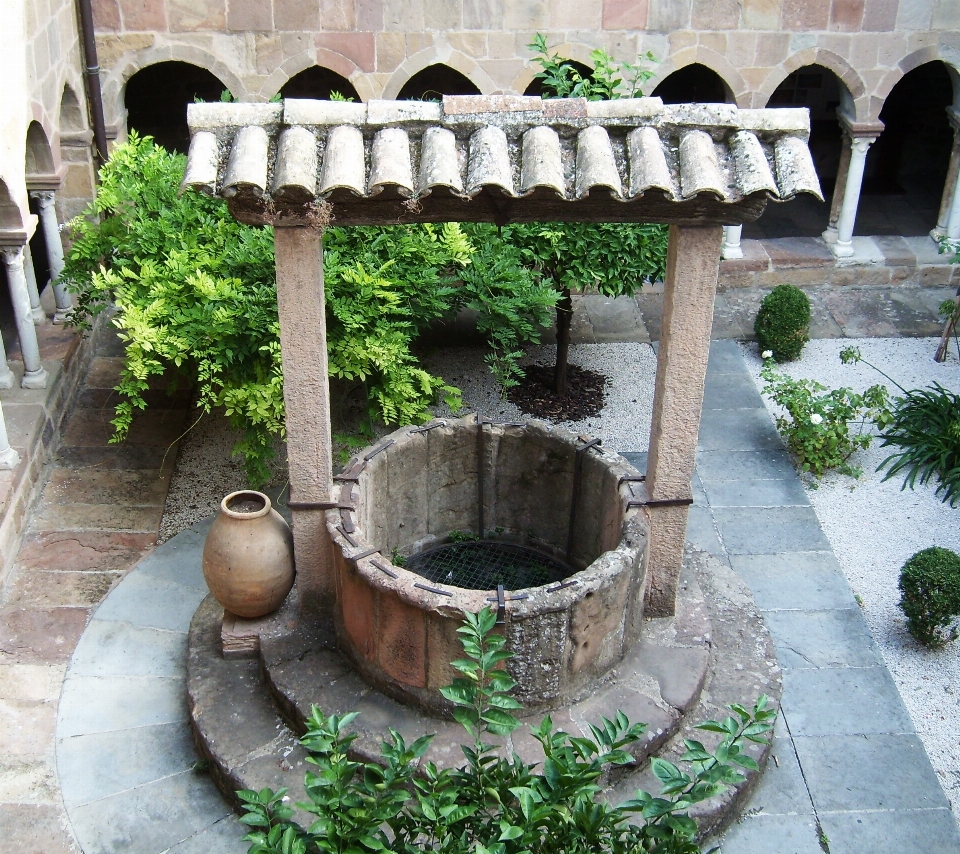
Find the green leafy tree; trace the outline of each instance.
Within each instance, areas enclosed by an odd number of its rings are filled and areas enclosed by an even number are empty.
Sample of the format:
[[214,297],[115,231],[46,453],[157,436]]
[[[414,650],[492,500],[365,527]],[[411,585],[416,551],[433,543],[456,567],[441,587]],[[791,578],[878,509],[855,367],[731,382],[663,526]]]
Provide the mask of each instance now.
[[[151,139],[133,135],[116,149],[102,170],[98,198],[85,215],[71,222],[73,242],[62,277],[78,297],[73,323],[87,329],[93,317],[112,303],[125,355],[115,419],[115,441],[123,440],[137,411],[145,408],[151,379],[173,371],[195,386],[202,411],[222,406],[241,437],[233,451],[243,456],[248,476],[255,485],[267,480],[275,439],[284,437],[284,405],[272,229],[247,227],[233,220],[222,201],[191,192],[178,195],[186,160],[157,147]],[[421,367],[411,349],[416,336],[432,321],[466,304],[477,310],[492,347],[488,363],[504,384],[516,381],[518,355],[525,341],[535,340],[556,298],[518,263],[517,250],[503,246],[492,227],[471,240],[456,223],[438,225],[327,229],[324,239],[330,375],[363,384],[371,419],[396,425],[429,419],[431,405],[441,396],[452,409],[460,408],[460,392]]]
[[[648,280],[659,280],[665,275],[668,232],[665,225],[652,224],[533,223],[509,225],[503,229],[504,239],[520,249],[524,263],[544,276],[558,292],[556,320],[557,353],[554,374],[554,392],[565,394],[572,313],[572,290],[593,290],[611,297],[632,295]],[[538,34],[528,48],[535,52],[534,62],[542,69],[536,76],[541,81],[544,97],[583,97],[589,100],[605,100],[638,96],[653,72],[641,65],[618,64],[602,50],[592,52],[593,73],[585,78],[570,60],[551,53],[543,36]],[[656,61],[649,51],[643,58],[648,62]]]

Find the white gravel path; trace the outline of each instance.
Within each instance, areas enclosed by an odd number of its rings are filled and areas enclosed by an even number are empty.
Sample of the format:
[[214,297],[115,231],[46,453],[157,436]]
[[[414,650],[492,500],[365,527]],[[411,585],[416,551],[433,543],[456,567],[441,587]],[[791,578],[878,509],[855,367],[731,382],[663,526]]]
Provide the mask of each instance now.
[[[905,630],[905,621],[897,606],[899,569],[910,555],[933,544],[960,551],[960,511],[941,504],[930,487],[901,492],[899,479],[883,483],[875,468],[888,452],[876,444],[852,460],[865,470],[861,479],[830,475],[819,484],[805,483],[809,499],[855,593],[861,598],[866,618],[956,814],[960,821],[960,641],[935,652],[918,646]],[[648,448],[656,359],[648,343],[574,345],[570,362],[605,373],[610,380],[606,407],[600,417],[561,426],[604,438],[604,446],[616,451],[642,451]],[[944,366],[932,361],[937,339],[823,339],[808,343],[801,359],[782,368],[795,377],[810,377],[830,387],[845,385],[861,390],[883,379],[869,367],[841,365],[838,352],[845,346],[858,345],[867,359],[882,367],[908,389],[938,381],[950,389],[960,389],[960,370],[955,352]],[[183,442],[160,531],[162,540],[217,511],[221,496],[244,485],[241,464],[229,456],[234,439],[223,417],[204,418]],[[427,367],[462,389],[466,410],[509,421],[520,416],[518,409],[504,400],[484,364],[482,348],[444,348],[426,358]],[[745,360],[759,386],[760,361],[755,345],[743,344]],[[527,362],[551,363],[553,347],[531,349]]]
[[[861,598],[864,614],[959,821],[960,817],[960,641],[933,652],[916,643],[906,630],[906,621],[898,607],[897,583],[901,566],[913,553],[936,544],[960,552],[960,507],[952,509],[937,498],[931,485],[901,492],[901,477],[884,482],[875,467],[892,451],[876,442],[850,460],[865,472],[858,481],[843,475],[828,475],[820,484],[808,479],[804,487],[854,593]],[[960,389],[960,370],[955,349],[944,365],[933,361],[938,339],[820,339],[807,344],[799,361],[779,366],[790,376],[814,379],[831,388],[847,386],[859,391],[885,379],[865,365],[842,365],[838,355],[845,346],[859,346],[864,358],[877,365],[907,389],[926,386],[935,381],[954,391]],[[760,388],[760,360],[755,344],[742,344],[745,360]],[[772,414],[777,408],[766,402]]]

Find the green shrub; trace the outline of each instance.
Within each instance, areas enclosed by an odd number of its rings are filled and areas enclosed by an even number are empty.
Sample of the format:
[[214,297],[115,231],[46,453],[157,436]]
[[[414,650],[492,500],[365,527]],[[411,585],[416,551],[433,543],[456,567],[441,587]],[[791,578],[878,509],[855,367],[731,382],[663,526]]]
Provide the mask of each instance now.
[[872,437],[863,431],[867,420],[883,422],[889,398],[885,386],[878,384],[859,394],[846,387],[832,390],[813,380],[792,378],[777,371],[769,358],[760,373],[765,383],[762,393],[787,410],[789,417],[777,416],[777,427],[796,459],[799,469],[820,478],[828,471],[833,469],[857,478],[862,471],[846,462],[856,450],[869,447]]
[[770,351],[777,362],[792,361],[799,357],[805,343],[809,340],[808,331],[810,320],[810,306],[809,299],[803,291],[793,285],[783,284],[778,286],[763,299],[755,321],[754,330],[761,352]]
[[494,632],[496,613],[487,607],[477,615],[467,613],[459,633],[465,656],[451,664],[462,675],[441,692],[454,705],[454,716],[469,734],[471,743],[461,746],[467,761],[461,768],[439,770],[433,762],[422,761],[433,736],[423,736],[408,746],[398,731],[390,729],[378,764],[351,761],[349,748],[357,736],[346,729],[357,714],[326,717],[314,706],[303,741],[313,770],[306,773],[307,803],[297,805],[317,817],[307,830],[292,821],[293,810],[284,803],[285,790],[239,791],[246,813],[240,820],[251,829],[249,854],[423,854],[698,854],[697,825],[688,813],[691,807],[744,780],[740,769],[759,770],[756,761],[742,751],[747,742],[766,744],[776,715],[762,695],[751,710],[733,704],[731,717],[698,725],[701,730],[721,736],[712,753],[700,741],[686,740],[683,761],[690,773],[659,757],[651,758],[651,769],[662,785],[659,797],[639,790],[633,799],[614,807],[601,796],[600,778],[607,768],[634,762],[627,748],[641,740],[646,725],[630,723],[622,712],[598,725],[590,725],[587,738],[554,729],[550,716],[530,731],[544,751],[541,774],[519,757],[501,757],[490,738],[507,736],[521,725],[512,713],[521,707],[509,694],[516,683],[502,665],[511,658],[502,636]]
[[[89,326],[90,318],[112,302],[126,354],[114,424],[116,442],[124,439],[136,411],[144,409],[150,378],[176,371],[197,388],[200,408],[222,407],[241,436],[233,451],[243,456],[248,477],[255,486],[268,478],[275,437],[284,437],[284,405],[272,229],[248,227],[232,220],[223,201],[192,192],[178,194],[186,160],[131,132],[128,142],[114,149],[102,171],[96,204],[71,223],[73,242],[62,278],[77,295],[76,326]],[[504,250],[492,226],[471,240],[455,222],[436,225],[327,229],[324,236],[329,374],[364,386],[370,419],[399,425],[425,420],[439,396],[454,410],[460,407],[459,391],[422,368],[411,350],[415,337],[433,320],[466,304],[477,310],[492,350],[488,362],[502,383],[516,382],[518,353],[526,341],[536,342],[557,297],[552,288],[520,265],[518,250]],[[458,286],[458,273],[466,270],[467,286]]]
[[878,466],[878,471],[887,467],[885,481],[903,472],[904,480],[901,489],[914,488],[918,479],[923,486],[936,477],[937,486],[934,493],[953,508],[960,502],[960,395],[945,388],[936,382],[927,388],[907,390],[880,368],[863,358],[858,348],[848,347],[841,351],[840,358],[845,364],[862,362],[878,372],[904,394],[895,398],[881,419],[877,420],[883,447],[896,446],[902,449],[884,459]]
[[884,481],[904,472],[903,488],[914,488],[917,479],[922,486],[935,478],[937,485],[934,493],[953,508],[960,502],[960,394],[954,393],[935,382],[930,387],[907,391],[904,396],[896,399],[891,409],[892,421],[881,433],[883,447],[894,445],[902,449],[883,460],[878,468],[887,468]]
[[899,605],[906,616],[910,633],[920,643],[935,648],[959,637],[955,619],[960,615],[960,555],[948,549],[937,547],[930,547],[915,554],[905,563],[901,571],[899,582],[901,597]]

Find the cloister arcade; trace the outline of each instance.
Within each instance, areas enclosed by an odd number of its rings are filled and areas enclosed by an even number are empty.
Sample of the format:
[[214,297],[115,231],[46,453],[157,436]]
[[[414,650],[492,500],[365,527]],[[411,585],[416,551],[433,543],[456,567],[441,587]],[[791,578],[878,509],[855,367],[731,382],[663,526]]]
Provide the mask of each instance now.
[[[837,53],[821,49],[800,50],[751,90],[737,69],[717,53],[700,48],[683,51],[655,66],[647,91],[669,103],[704,102],[736,104],[741,107],[807,107],[811,114],[810,146],[827,202],[806,198],[788,206],[773,206],[760,222],[726,229],[723,257],[741,258],[740,238],[824,237],[838,258],[852,256],[854,235],[897,235],[960,239],[960,197],[957,179],[960,163],[957,70],[931,49],[905,56],[872,95],[859,73]],[[401,99],[432,100],[447,94],[489,94],[496,90],[490,77],[477,63],[457,51],[419,51],[388,77],[370,78],[356,63],[326,47],[288,60],[289,77],[278,68],[269,78],[276,84],[254,91],[256,85],[201,50],[146,51],[125,58],[103,81],[115,137],[122,139],[128,129],[151,135],[167,148],[185,153],[189,142],[185,106],[194,100],[219,101],[224,91],[237,100],[264,101],[275,97],[328,99],[335,93],[355,102],[394,93]],[[48,322],[39,297],[61,270],[63,255],[58,223],[78,213],[93,194],[93,166],[85,97],[75,86],[64,85],[56,122],[30,121],[23,143],[30,221],[8,186],[0,184],[0,240],[4,261],[0,299],[0,331],[9,346],[19,346],[27,366],[21,383],[39,385],[45,382],[33,324]],[[559,48],[584,75],[590,73],[588,48],[569,43]],[[541,88],[530,65],[514,81],[525,94],[538,94]],[[70,310],[70,297],[59,286],[53,288],[56,323]]]

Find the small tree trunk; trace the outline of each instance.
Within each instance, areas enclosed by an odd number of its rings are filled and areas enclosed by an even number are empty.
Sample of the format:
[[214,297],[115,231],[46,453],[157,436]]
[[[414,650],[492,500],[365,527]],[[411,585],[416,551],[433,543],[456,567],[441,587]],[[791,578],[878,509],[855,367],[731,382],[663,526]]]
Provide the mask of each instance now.
[[563,288],[561,297],[556,306],[556,329],[557,349],[554,376],[554,391],[558,394],[565,394],[566,390],[567,367],[570,336],[570,330],[572,318],[572,300],[569,288]]

